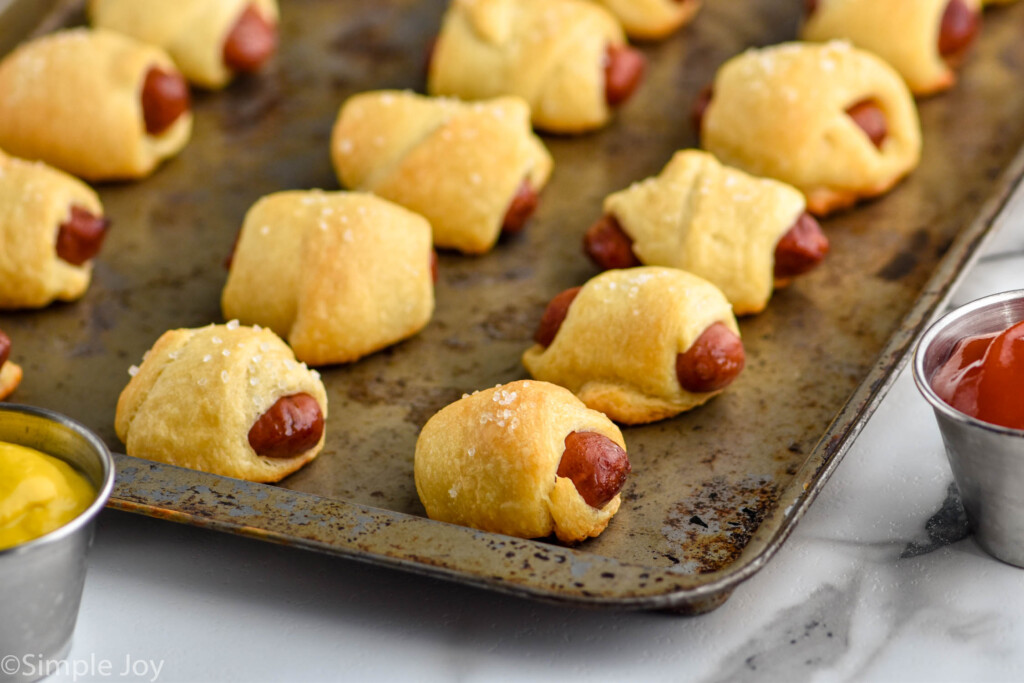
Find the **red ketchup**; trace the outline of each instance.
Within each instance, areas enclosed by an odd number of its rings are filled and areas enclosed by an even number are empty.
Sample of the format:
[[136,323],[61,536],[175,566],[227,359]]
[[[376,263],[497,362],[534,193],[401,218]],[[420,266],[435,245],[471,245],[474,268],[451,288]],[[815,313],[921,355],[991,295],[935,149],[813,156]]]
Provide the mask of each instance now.
[[968,337],[960,340],[955,346],[949,359],[937,369],[931,379],[931,386],[938,396],[957,410],[988,423],[1018,429],[1024,429],[1024,322],[1020,322],[1002,332]]

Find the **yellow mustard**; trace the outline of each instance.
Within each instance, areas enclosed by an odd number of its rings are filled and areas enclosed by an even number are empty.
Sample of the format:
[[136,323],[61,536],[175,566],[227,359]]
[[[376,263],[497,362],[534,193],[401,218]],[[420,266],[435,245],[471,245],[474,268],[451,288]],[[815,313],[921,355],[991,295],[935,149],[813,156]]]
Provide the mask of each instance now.
[[96,491],[85,478],[64,461],[27,447],[0,441],[0,549],[9,548],[41,536],[60,527],[75,518],[95,500]]

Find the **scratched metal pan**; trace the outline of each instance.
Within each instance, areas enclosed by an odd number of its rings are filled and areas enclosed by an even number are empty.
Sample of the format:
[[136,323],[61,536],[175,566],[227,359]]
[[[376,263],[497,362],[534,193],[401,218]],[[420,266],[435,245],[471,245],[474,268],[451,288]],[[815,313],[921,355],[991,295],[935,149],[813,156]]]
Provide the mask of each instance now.
[[[800,2],[709,0],[692,26],[665,42],[642,47],[651,62],[646,84],[606,130],[580,138],[547,138],[557,166],[537,215],[522,236],[501,242],[491,254],[474,258],[442,254],[435,318],[419,336],[352,365],[324,370],[331,408],[326,446],[316,462],[276,486],[253,484],[119,456],[114,508],[403,569],[512,594],[570,604],[699,613],[716,607],[772,557],[812,502],[901,367],[911,344],[965,267],[1024,169],[1024,88],[1024,3],[988,13],[983,33],[953,92],[921,102],[925,142],[923,165],[891,195],[824,222],[833,248],[823,266],[776,295],[765,313],[740,321],[749,364],[737,383],[708,405],[674,419],[624,430],[633,466],[620,511],[604,534],[575,548],[490,534],[428,520],[413,488],[413,450],[419,429],[434,412],[465,392],[525,377],[519,358],[551,296],[596,274],[580,250],[582,232],[599,215],[603,196],[660,170],[675,150],[696,144],[687,112],[720,63],[748,46],[773,44],[795,36]],[[183,153],[144,182],[99,187],[113,227],[84,300],[39,311],[0,315],[26,373],[16,400],[61,411],[92,427],[117,451],[112,417],[129,368],[166,329],[220,322],[219,295],[227,275],[222,266],[247,207],[265,193],[291,188],[338,188],[329,163],[328,138],[336,112],[345,97],[372,88],[423,88],[423,59],[444,9],[444,0],[283,0],[282,52],[269,70],[218,93],[197,94],[195,136]],[[81,22],[81,11],[59,3],[44,28]]]

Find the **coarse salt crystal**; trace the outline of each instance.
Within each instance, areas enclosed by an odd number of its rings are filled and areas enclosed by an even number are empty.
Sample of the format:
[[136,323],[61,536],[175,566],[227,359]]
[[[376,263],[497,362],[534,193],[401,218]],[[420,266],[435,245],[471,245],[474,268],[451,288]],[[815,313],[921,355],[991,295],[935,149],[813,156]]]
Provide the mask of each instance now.
[[137,375],[140,369],[139,367],[135,365],[131,365],[128,370],[128,374],[133,377]]
[[645,284],[649,281],[654,277],[653,273],[646,272],[635,275],[632,279],[632,283],[639,285]]
[[514,402],[517,397],[517,392],[509,392],[504,390],[500,390],[494,394],[493,399],[496,402],[500,405],[507,406]]

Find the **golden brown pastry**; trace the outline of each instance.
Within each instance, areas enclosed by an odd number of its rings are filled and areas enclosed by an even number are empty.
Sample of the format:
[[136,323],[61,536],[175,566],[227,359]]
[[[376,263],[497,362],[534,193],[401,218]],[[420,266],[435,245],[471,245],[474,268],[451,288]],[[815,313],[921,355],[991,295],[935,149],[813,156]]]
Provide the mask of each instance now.
[[125,443],[127,455],[257,482],[275,482],[313,460],[322,448],[327,406],[326,392],[318,374],[297,361],[288,346],[270,330],[241,326],[236,321],[223,325],[210,325],[202,328],[172,330],[163,334],[146,354],[141,366],[130,369],[131,379],[119,398],[115,418],[116,434]]
[[11,347],[11,339],[0,329],[0,400],[4,400],[17,388],[22,378],[22,368],[9,359]]
[[604,202],[604,216],[588,230],[584,242],[585,252],[602,268],[624,268],[643,264],[667,266],[689,271],[711,282],[724,293],[738,316],[763,311],[774,290],[816,266],[828,251],[828,241],[815,220],[805,212],[805,201],[800,192],[783,183],[769,179],[756,178],[718,163],[712,155],[694,149],[678,152],[658,176],[649,178],[608,196]]
[[127,0],[89,0],[89,15],[93,26],[119,32],[166,50],[189,81],[206,88],[217,89],[226,86],[237,73],[257,70],[273,55],[277,44],[278,7],[276,0]]
[[221,301],[225,318],[268,327],[289,341],[297,358],[312,365],[350,362],[418,333],[430,320],[434,305],[430,225],[423,217],[375,196],[362,193],[313,191],[279,192],[260,199],[247,213],[236,246]]
[[355,95],[344,104],[334,126],[331,145],[332,161],[341,184],[351,189],[369,191],[425,216],[432,226],[435,245],[475,255],[490,250],[503,232],[512,233],[522,229],[538,202],[538,195],[550,176],[552,159],[541,141],[530,129],[528,105],[519,98],[505,97],[471,104],[448,98],[429,98],[409,92],[383,91]]
[[921,131],[915,103],[902,78],[880,58],[841,41],[822,44],[790,43],[748,51],[727,61],[716,74],[710,98],[699,121],[702,146],[725,164],[788,183],[804,193],[810,213],[820,216],[851,205],[860,199],[883,194],[918,165],[921,151]]
[[561,133],[578,133],[600,128],[609,121],[613,108],[630,97],[642,79],[645,61],[642,54],[628,47],[622,27],[606,9],[585,0],[453,0],[446,14],[430,61],[427,86],[429,94],[454,96],[470,101],[509,95],[523,97],[531,107],[533,124],[543,130]]
[[620,22],[630,38],[642,40],[658,40],[666,37],[691,20],[700,8],[703,0],[595,0],[607,8]]
[[575,393],[587,406],[604,413],[617,422],[629,424],[645,423],[667,418],[705,403],[729,385],[743,369],[745,357],[737,323],[726,297],[710,283],[693,274],[673,268],[646,266],[605,271],[579,288],[569,289],[554,298],[545,312],[535,337],[536,344],[525,352],[521,361],[534,378],[563,386]]
[[547,383],[527,380],[515,382],[467,395],[436,413],[425,425],[416,443],[414,470],[418,494],[431,519],[524,538],[546,537],[554,533],[562,542],[574,543],[601,534],[621,505],[620,490],[630,469],[621,432],[605,415],[587,408],[567,390]]
[[99,199],[94,191],[79,180],[40,162],[31,162],[8,156],[0,152],[0,309],[36,308],[45,306],[56,300],[71,301],[81,297],[90,283],[93,257],[99,251],[108,225]]
[[140,178],[150,174],[160,162],[180,152],[190,137],[192,122],[187,84],[165,51],[108,30],[73,29],[54,33],[21,45],[0,63],[0,147],[18,157],[41,160],[74,175],[93,181]]
[[805,40],[819,42],[840,39],[845,40],[882,58],[899,72],[913,93],[920,95],[930,94],[951,87],[955,81],[954,69],[972,43],[980,27],[981,0],[902,0],[896,3],[889,0],[817,0],[808,15],[800,36]]

